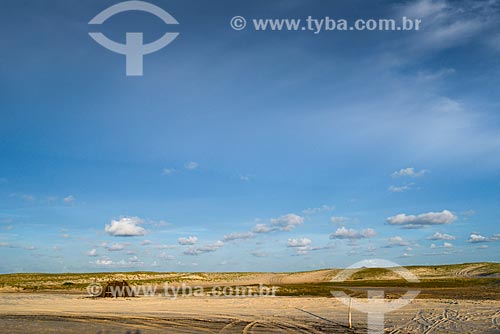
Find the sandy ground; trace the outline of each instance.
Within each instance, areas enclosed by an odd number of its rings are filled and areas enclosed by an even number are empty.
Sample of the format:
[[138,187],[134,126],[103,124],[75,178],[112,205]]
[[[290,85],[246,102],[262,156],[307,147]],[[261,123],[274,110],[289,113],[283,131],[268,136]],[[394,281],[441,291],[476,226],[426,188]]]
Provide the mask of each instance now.
[[[280,333],[366,333],[366,314],[353,312],[354,330],[347,329],[347,307],[333,298],[279,297],[245,298],[185,297],[173,300],[162,297],[149,297],[106,299],[92,299],[81,295],[53,294],[1,293],[0,298],[0,327],[6,333],[67,333],[152,334],[163,333],[253,333],[257,334]],[[386,315],[385,333],[500,333],[500,301],[485,301],[417,300],[404,308]]]

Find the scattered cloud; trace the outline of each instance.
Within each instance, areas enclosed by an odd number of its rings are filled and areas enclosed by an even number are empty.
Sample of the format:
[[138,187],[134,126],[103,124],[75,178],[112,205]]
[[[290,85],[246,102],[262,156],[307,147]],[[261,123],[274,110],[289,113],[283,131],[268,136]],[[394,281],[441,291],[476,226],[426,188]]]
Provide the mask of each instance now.
[[21,195],[21,199],[24,201],[29,202],[33,202],[35,199],[36,198],[32,195],[28,195],[24,194],[25,195]]
[[120,243],[115,243],[111,245],[106,244],[108,243],[103,243],[102,246],[104,248],[108,251],[112,252],[121,251],[125,249],[128,244]]
[[417,74],[417,81],[424,82],[431,81],[435,81],[449,76],[455,73],[456,71],[455,69],[451,68],[443,68],[441,69],[433,72],[429,71],[419,71]]
[[67,204],[75,204],[73,203],[77,200],[76,199],[73,195],[70,195],[68,196],[64,198],[63,197],[63,202]]
[[346,222],[349,221],[349,218],[341,216],[332,216],[330,219],[331,223],[336,224],[341,224]]
[[165,252],[161,252],[158,256],[159,258],[163,260],[170,261],[175,260],[175,256],[172,255]]
[[335,208],[335,206],[329,205],[322,205],[322,206],[314,208],[309,208],[302,211],[303,214],[308,215],[319,214],[317,213],[333,211]]
[[164,168],[162,171],[162,175],[168,176],[173,174],[173,172],[174,174],[176,170],[172,168]]
[[265,224],[256,224],[253,230],[254,233],[267,233],[273,231],[273,228],[272,228]]
[[287,247],[293,247],[291,248],[300,247],[304,247],[308,246],[312,243],[311,239],[305,238],[294,238],[292,239],[288,239]]
[[390,237],[388,240],[389,246],[400,246],[405,247],[410,245],[410,243],[406,240],[400,236],[393,236],[395,237]]
[[194,170],[199,168],[199,164],[196,162],[188,162],[184,165],[185,169],[190,170]]
[[127,260],[114,261],[108,258],[97,259],[94,263],[95,265],[103,267],[119,267],[123,268],[134,267],[143,266],[144,263],[140,261],[139,260],[136,256],[132,256]]
[[425,38],[419,35],[415,35],[409,42],[419,47],[419,52],[430,50],[441,50],[466,44],[473,40],[474,38],[487,40],[493,38],[488,31],[489,26],[496,23],[495,18],[498,18],[496,11],[497,2],[493,1],[459,1],[451,3],[447,1],[439,0],[418,0],[420,1],[410,2],[406,6],[402,6],[400,14],[409,17],[416,17],[422,20],[426,24],[423,28]]
[[231,233],[229,234],[224,236],[223,240],[224,242],[238,240],[245,240],[250,239],[254,237],[254,233],[250,232],[246,232],[242,233]]
[[471,233],[468,240],[469,243],[477,243],[494,242],[499,240],[499,236],[495,235],[491,237],[485,237],[478,233]]
[[256,224],[251,233],[261,234],[266,233],[277,231],[291,231],[297,226],[304,223],[305,219],[304,217],[294,214],[288,214],[282,216],[278,218],[274,218],[270,219],[270,224],[264,224],[260,223]]
[[113,264],[113,261],[109,259],[99,259],[95,261],[95,264],[101,266],[108,266]]
[[428,173],[430,171],[423,169],[425,170],[416,171],[415,168],[411,167],[407,168],[401,169],[400,170],[393,173],[392,172],[392,177],[410,177],[415,178],[420,177]]
[[150,240],[145,240],[141,242],[141,246],[147,246],[152,244],[153,242]]
[[278,218],[274,218],[269,221],[271,221],[271,225],[276,227],[280,230],[285,231],[289,231],[293,230],[296,226],[304,223],[304,218],[295,214],[288,214]]
[[215,243],[197,247],[191,247],[187,249],[183,252],[185,255],[190,255],[194,256],[206,253],[214,252],[223,246],[225,244],[221,241],[216,241]]
[[388,188],[388,192],[389,191],[393,193],[400,193],[408,191],[412,189],[412,185],[408,185],[396,186],[392,185]]
[[88,256],[93,257],[97,256],[97,251],[96,249],[92,249],[86,253]]
[[181,245],[194,245],[198,240],[199,239],[195,236],[190,236],[188,237],[184,237],[178,238],[178,243]]
[[450,224],[456,220],[457,216],[451,212],[447,210],[443,210],[442,212],[432,212],[415,215],[399,214],[395,216],[387,218],[387,222],[392,225],[396,225],[405,228],[419,228],[432,225],[437,225]]
[[251,253],[252,256],[261,258],[264,257],[268,257],[269,255],[268,253],[260,251],[256,251]]
[[155,248],[160,249],[174,249],[178,247],[177,245],[161,244],[160,245],[156,245]]
[[252,177],[251,175],[240,175],[240,180],[246,182],[247,182],[251,181]]
[[141,236],[145,235],[147,231],[142,227],[138,225],[145,223],[144,221],[138,217],[123,217],[118,220],[112,220],[110,225],[105,224],[105,231],[110,235],[120,237],[124,237]]
[[448,234],[437,232],[436,231],[433,235],[427,238],[429,240],[455,240],[456,238],[457,237]]
[[330,239],[348,239],[353,240],[357,239],[372,238],[376,236],[376,231],[370,228],[364,229],[360,231],[353,229],[348,229],[344,227],[341,227],[336,230],[336,232],[330,235]]
[[473,210],[469,210],[462,212],[461,215],[464,219],[467,219],[475,215],[477,213]]

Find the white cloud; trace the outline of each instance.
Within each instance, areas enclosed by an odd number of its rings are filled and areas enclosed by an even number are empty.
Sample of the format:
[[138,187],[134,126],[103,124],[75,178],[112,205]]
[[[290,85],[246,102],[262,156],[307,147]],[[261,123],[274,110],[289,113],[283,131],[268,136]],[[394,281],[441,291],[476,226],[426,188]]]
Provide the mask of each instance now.
[[170,261],[175,260],[175,256],[172,255],[165,252],[161,252],[163,253],[160,253],[158,257],[163,260]]
[[348,229],[344,227],[341,227],[337,229],[335,233],[330,235],[330,239],[350,239],[352,240],[357,239],[372,238],[376,236],[376,232],[372,229],[370,228],[364,229],[360,231],[353,229]]
[[113,264],[113,261],[109,259],[99,259],[94,262],[98,265],[103,266],[108,266]]
[[205,246],[195,247],[191,247],[184,251],[183,253],[186,255],[192,255],[194,256],[206,253],[214,252],[223,246],[225,244],[221,241],[216,241],[215,243],[206,245]]
[[418,45],[419,49],[414,51],[419,52],[429,50],[439,50],[466,44],[475,39],[491,38],[491,33],[488,32],[488,27],[497,22],[494,20],[498,18],[496,7],[496,1],[455,1],[451,3],[447,1],[437,0],[421,0],[419,1],[409,2],[407,6],[402,7],[401,15],[417,18],[422,20],[422,29],[423,35],[418,34],[408,41],[414,45]]
[[401,226],[405,228],[420,228],[425,226],[434,225],[450,224],[456,220],[457,216],[451,212],[447,210],[443,210],[442,212],[433,212],[425,213],[417,215],[413,215],[399,214],[395,216],[387,218],[387,222],[392,225],[396,225]]
[[335,206],[326,205],[322,205],[322,206],[314,208],[309,208],[302,211],[303,214],[308,215],[319,214],[317,213],[332,211],[335,209]]
[[21,199],[28,202],[31,202],[35,200],[35,197],[32,195],[21,195]]
[[251,176],[249,175],[240,175],[240,180],[245,182],[249,182],[251,180]]
[[441,79],[453,74],[457,71],[456,70],[452,68],[444,68],[434,72],[426,71],[419,71],[417,74],[417,80],[420,81],[433,81]]
[[453,244],[446,242],[444,242],[443,247],[446,248],[453,248]]
[[306,238],[295,238],[291,239],[288,239],[287,247],[304,247],[309,246],[312,242],[310,239]]
[[190,170],[194,170],[198,168],[199,168],[199,164],[196,162],[188,162],[184,165],[185,169]]
[[97,250],[95,249],[93,249],[89,251],[86,253],[87,255],[93,257],[97,256]]
[[485,237],[478,233],[471,233],[469,237],[468,242],[473,243],[479,243],[490,242],[494,242],[499,240],[499,237],[495,235],[496,236],[490,237]]
[[404,168],[397,171],[392,174],[393,177],[411,177],[413,178],[420,177],[428,173],[428,170],[423,169],[425,170],[416,171],[415,168],[411,167],[407,167],[409,168]]
[[141,246],[147,246],[152,244],[152,241],[150,240],[145,240],[141,242]]
[[396,186],[392,185],[387,189],[391,192],[396,193],[400,193],[405,192],[411,190],[411,185]]
[[182,237],[178,239],[178,243],[181,245],[191,245],[195,244],[198,240],[199,239],[195,236],[191,236],[187,237]]
[[265,252],[259,251],[255,251],[257,252],[252,252],[251,255],[255,257],[265,257],[269,256],[269,254]]
[[138,225],[145,223],[143,220],[137,217],[124,217],[117,220],[112,220],[110,225],[106,224],[105,230],[109,235],[122,237],[141,236],[145,235],[147,231],[142,227]]
[[249,239],[254,237],[254,233],[250,232],[245,232],[243,233],[231,233],[227,235],[224,236],[223,241],[225,241],[244,240]]
[[111,267],[120,267],[124,268],[141,266],[145,263],[139,261],[139,259],[135,256],[131,256],[127,261],[123,260],[118,261],[114,261],[108,258],[97,259],[94,263],[98,266]]
[[293,230],[296,226],[304,223],[304,218],[300,216],[293,214],[289,214],[273,219],[271,219],[271,225],[275,226],[281,230],[284,231],[289,231]]
[[121,251],[125,249],[127,245],[128,244],[120,243],[115,243],[111,245],[106,244],[108,243],[103,243],[102,246],[104,248],[108,251],[113,252],[117,251]]
[[468,210],[461,213],[461,215],[466,219],[471,217],[475,215],[477,213],[473,210]]
[[256,224],[253,230],[254,233],[267,233],[272,231],[273,229],[267,225],[265,224]]
[[177,245],[161,244],[160,245],[156,245],[155,248],[160,249],[174,249],[178,247]]
[[162,170],[162,174],[166,176],[172,175],[176,170],[172,168],[165,168]]
[[69,204],[73,204],[76,200],[76,198],[72,195],[70,195],[68,196],[63,199],[64,203]]
[[267,233],[279,230],[282,231],[291,231],[298,225],[303,224],[305,220],[304,217],[299,216],[295,214],[288,214],[278,218],[274,218],[270,219],[270,225],[260,223],[255,225],[255,226],[251,232],[259,234],[262,233]]
[[332,216],[330,219],[331,223],[336,224],[340,224],[348,221],[349,219],[347,217],[337,216]]
[[388,239],[388,241],[390,246],[408,246],[411,244],[403,238],[399,236],[395,236]]
[[457,238],[453,236],[448,234],[437,232],[435,232],[432,236],[427,238],[429,240],[454,240]]

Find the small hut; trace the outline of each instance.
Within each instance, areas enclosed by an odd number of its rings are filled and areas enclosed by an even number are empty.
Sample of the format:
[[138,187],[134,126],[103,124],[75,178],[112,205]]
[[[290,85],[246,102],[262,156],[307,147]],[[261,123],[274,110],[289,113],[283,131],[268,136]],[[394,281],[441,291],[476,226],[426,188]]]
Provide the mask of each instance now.
[[129,284],[124,280],[122,281],[111,281],[107,283],[106,284],[101,293],[99,296],[104,298],[107,297],[134,297],[134,292]]

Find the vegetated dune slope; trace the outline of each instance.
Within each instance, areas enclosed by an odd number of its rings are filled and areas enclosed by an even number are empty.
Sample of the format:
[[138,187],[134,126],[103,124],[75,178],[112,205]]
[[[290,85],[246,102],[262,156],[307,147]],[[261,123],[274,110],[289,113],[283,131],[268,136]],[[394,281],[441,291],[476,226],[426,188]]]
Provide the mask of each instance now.
[[[39,290],[74,290],[82,289],[92,282],[103,282],[113,280],[125,280],[132,284],[162,284],[166,282],[173,285],[184,283],[204,285],[225,284],[262,284],[273,285],[319,283],[331,282],[342,269],[326,269],[314,271],[289,273],[163,273],[151,272],[109,273],[57,274],[10,274],[0,275],[0,291]],[[414,266],[406,268],[421,280],[463,279],[500,278],[500,263],[472,263],[470,264],[459,264],[435,266]],[[346,276],[351,281],[361,282],[366,281],[381,281],[400,280],[401,278],[397,273],[387,269],[363,268],[359,271],[351,270]]]

